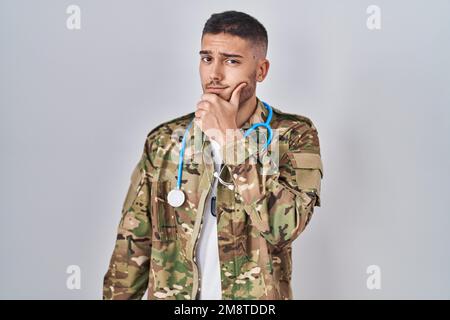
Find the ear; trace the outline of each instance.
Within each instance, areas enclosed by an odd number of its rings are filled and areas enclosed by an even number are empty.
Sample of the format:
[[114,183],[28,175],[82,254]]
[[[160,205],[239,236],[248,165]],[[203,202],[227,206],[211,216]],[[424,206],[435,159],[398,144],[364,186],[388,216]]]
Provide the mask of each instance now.
[[256,81],[261,82],[263,82],[267,75],[269,70],[270,64],[269,60],[265,59],[262,59],[258,64],[258,66],[256,76]]

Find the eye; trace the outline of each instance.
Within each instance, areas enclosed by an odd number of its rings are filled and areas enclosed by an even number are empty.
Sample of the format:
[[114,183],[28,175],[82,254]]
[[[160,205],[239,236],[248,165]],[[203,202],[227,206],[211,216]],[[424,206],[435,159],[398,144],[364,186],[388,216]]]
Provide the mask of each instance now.
[[211,58],[209,57],[202,57],[201,60],[205,62],[210,62],[211,60]]
[[227,59],[227,62],[229,62],[229,64],[238,64],[241,63],[237,60],[233,59]]

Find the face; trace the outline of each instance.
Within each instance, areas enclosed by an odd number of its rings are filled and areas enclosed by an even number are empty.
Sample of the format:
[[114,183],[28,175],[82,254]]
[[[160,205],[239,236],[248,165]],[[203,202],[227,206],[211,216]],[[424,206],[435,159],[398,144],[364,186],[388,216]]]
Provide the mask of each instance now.
[[223,33],[219,34],[213,34],[205,33],[201,42],[200,61],[199,68],[203,92],[206,93],[213,93],[228,101],[230,100],[232,92],[237,86],[243,82],[248,83],[241,92],[240,99],[240,105],[255,95],[256,86],[256,82],[262,82],[267,74],[269,65],[268,60],[264,58],[260,52],[251,46],[250,42],[239,37]]

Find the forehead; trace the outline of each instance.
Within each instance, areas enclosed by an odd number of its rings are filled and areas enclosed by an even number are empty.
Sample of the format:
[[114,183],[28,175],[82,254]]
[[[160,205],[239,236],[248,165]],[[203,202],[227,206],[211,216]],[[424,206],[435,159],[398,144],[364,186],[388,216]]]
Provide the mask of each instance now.
[[214,34],[207,33],[203,35],[201,43],[201,50],[210,50],[214,54],[221,52],[226,52],[235,53],[243,55],[250,54],[251,48],[247,40],[240,38],[240,37],[224,33]]

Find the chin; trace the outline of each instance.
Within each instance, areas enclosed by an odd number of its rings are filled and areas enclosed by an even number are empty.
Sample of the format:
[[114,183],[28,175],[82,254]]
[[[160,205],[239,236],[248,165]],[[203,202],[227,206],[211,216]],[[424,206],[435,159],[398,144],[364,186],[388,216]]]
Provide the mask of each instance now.
[[224,100],[229,101],[229,100],[231,97],[231,95],[227,94],[219,93],[221,94],[217,94],[220,98]]

